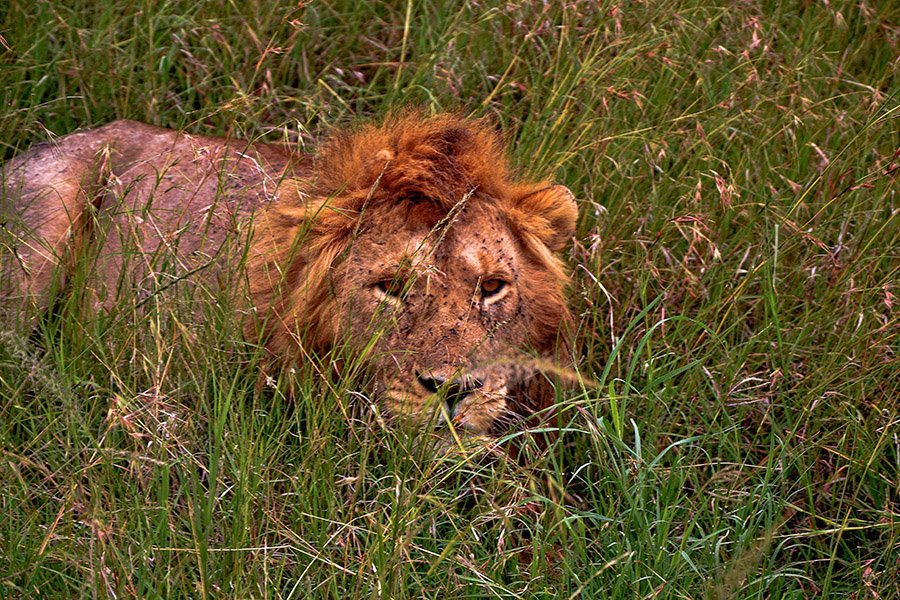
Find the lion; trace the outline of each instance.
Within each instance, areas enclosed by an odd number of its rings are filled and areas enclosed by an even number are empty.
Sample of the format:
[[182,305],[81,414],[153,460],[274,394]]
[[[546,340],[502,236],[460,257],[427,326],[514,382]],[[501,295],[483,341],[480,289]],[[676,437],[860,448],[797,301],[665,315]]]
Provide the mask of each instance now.
[[[289,145],[200,136],[121,119],[35,147],[5,164],[2,175],[0,284],[7,315],[28,306],[33,315],[48,310],[62,291],[84,293],[99,310],[125,296],[138,302],[172,285],[234,281],[235,269],[247,283],[246,337],[261,342],[269,354],[288,365],[340,348],[361,360],[372,375],[373,393],[387,415],[415,423],[439,422],[473,435],[496,435],[552,405],[556,396],[534,364],[564,362],[572,318],[565,295],[568,279],[560,253],[574,234],[578,212],[574,196],[564,185],[514,176],[501,137],[488,122],[447,113],[428,117],[414,111],[327,136],[312,156],[296,152]],[[70,276],[80,261],[89,261],[88,277],[74,281]]]

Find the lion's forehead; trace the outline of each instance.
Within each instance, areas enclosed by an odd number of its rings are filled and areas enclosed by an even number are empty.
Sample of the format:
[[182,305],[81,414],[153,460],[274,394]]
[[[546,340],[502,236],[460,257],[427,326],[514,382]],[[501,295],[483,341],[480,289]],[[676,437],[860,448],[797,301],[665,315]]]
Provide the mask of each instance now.
[[377,270],[401,269],[410,274],[437,276],[478,276],[504,274],[513,278],[516,270],[517,249],[509,228],[499,214],[490,207],[468,207],[458,214],[438,219],[414,219],[398,210],[386,213],[377,225],[369,229],[354,242],[354,251],[364,263],[371,265]]
[[506,232],[498,230],[480,231],[472,230],[454,240],[454,247],[447,249],[447,255],[460,267],[479,274],[498,275],[503,272],[512,277],[515,273],[515,266],[516,256],[514,244]]

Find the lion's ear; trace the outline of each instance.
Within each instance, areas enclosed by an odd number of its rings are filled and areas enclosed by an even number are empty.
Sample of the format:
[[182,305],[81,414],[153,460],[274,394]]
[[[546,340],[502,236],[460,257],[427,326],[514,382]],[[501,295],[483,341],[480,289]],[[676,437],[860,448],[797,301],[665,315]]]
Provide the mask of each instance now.
[[578,212],[575,196],[565,185],[551,185],[524,194],[513,203],[517,219],[522,227],[538,237],[553,253],[563,249],[568,241],[574,236]]

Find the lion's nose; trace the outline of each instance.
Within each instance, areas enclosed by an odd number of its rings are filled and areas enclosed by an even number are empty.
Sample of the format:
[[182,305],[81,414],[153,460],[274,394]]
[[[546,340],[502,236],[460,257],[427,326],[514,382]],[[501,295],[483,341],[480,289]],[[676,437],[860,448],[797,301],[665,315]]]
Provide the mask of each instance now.
[[416,373],[418,381],[429,393],[437,393],[440,388],[447,382],[447,378],[435,373],[429,373]]
[[433,394],[443,391],[448,408],[451,412],[456,404],[468,395],[483,387],[483,382],[474,377],[468,375],[464,375],[451,379],[434,372],[427,372],[425,373],[417,373],[417,380],[428,391]]

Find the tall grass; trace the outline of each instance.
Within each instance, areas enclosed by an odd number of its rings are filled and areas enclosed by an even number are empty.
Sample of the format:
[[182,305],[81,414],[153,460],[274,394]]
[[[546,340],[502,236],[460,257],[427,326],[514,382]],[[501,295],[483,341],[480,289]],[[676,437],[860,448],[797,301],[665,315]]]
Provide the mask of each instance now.
[[900,482],[898,316],[900,271],[897,178],[900,173],[900,5],[889,2],[774,3],[646,2],[244,2],[12,0],[0,6],[0,157],[8,159],[32,144],[121,117],[197,132],[291,141],[306,152],[327,127],[375,118],[406,104],[492,116],[507,137],[516,164],[569,185],[581,202],[579,233],[568,257],[578,326],[574,360],[591,387],[565,395],[560,440],[525,469],[477,448],[470,455],[434,453],[415,436],[379,424],[362,385],[329,372],[327,361],[259,378],[259,354],[243,336],[227,294],[214,290],[191,294],[175,286],[135,310],[128,302],[97,315],[69,297],[29,335],[7,322],[0,335],[0,595],[8,597],[333,597],[886,598],[900,596]]

